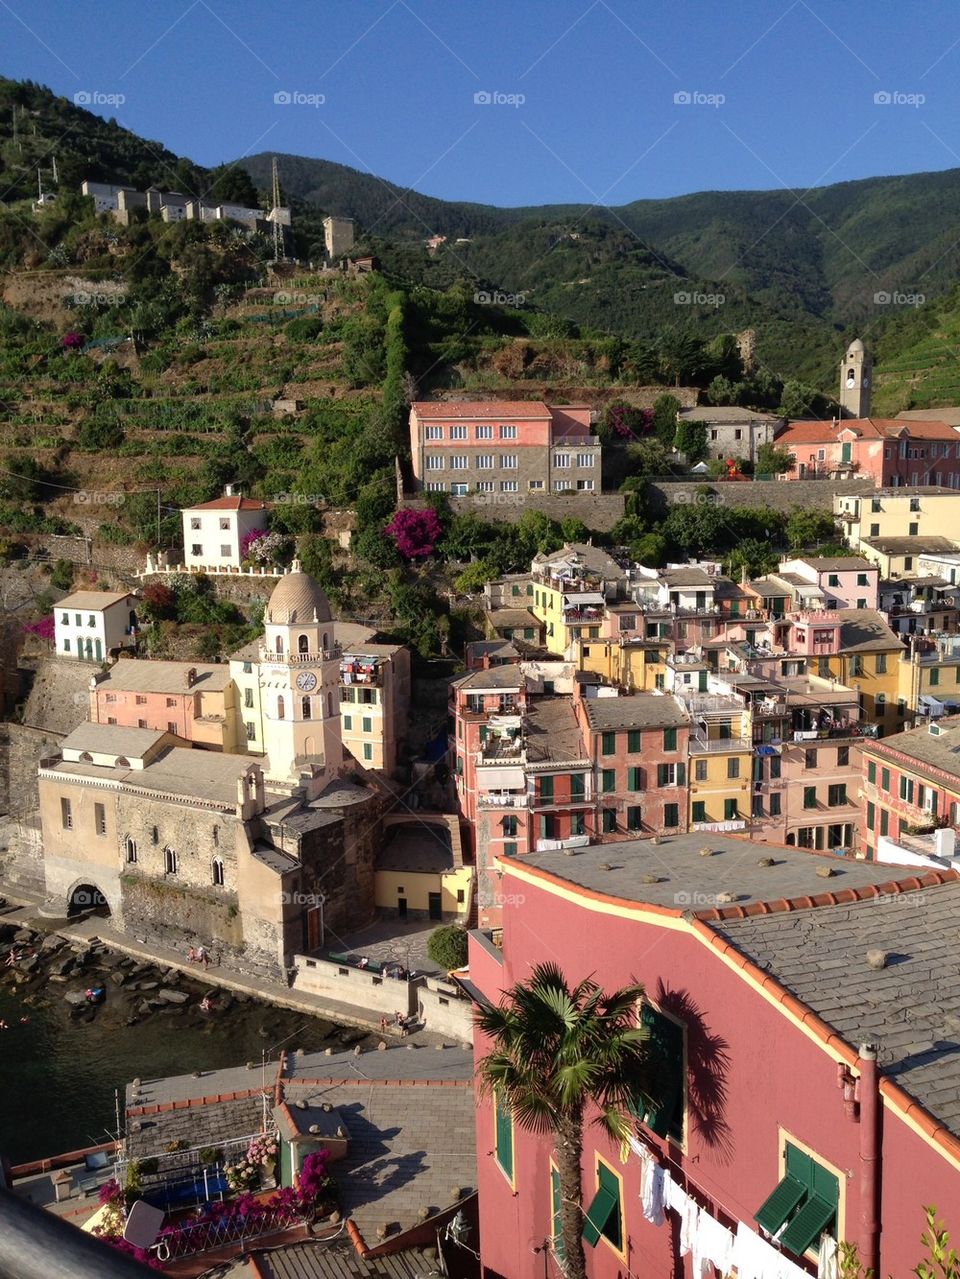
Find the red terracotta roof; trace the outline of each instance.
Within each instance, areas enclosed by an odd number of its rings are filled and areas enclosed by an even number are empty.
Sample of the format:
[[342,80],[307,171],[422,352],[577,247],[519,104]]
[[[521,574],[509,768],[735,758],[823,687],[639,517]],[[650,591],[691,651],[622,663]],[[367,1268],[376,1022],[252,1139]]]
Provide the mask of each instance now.
[[268,510],[266,504],[258,500],[237,496],[223,497],[185,509],[194,510],[228,510],[232,511],[247,510]]
[[851,430],[859,438],[885,439],[903,437],[913,439],[957,439],[958,431],[943,422],[893,419],[868,418],[864,419],[842,419],[838,421],[791,421],[777,437],[777,442],[789,445],[834,443],[838,441],[842,432]]
[[525,401],[433,402],[416,402],[411,407],[413,412],[420,418],[538,418],[549,418],[552,414],[544,401]]

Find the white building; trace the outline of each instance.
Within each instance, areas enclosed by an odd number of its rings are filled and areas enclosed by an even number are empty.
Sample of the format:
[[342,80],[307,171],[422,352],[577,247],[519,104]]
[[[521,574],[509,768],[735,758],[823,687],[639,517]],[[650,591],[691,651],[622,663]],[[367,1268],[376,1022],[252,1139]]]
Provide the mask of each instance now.
[[94,661],[105,661],[111,650],[134,644],[137,621],[135,611],[135,595],[125,592],[78,591],[67,596],[55,606],[55,646],[57,655]]
[[232,493],[229,488],[223,497],[182,511],[184,554],[184,565],[188,568],[240,568],[242,563],[241,544],[245,535],[254,530],[266,530],[269,510],[264,503]]

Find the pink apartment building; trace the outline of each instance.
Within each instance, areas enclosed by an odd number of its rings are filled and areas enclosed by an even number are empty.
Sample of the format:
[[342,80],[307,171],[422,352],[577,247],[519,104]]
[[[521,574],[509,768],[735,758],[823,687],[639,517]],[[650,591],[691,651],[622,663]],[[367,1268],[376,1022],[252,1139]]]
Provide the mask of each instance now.
[[411,407],[409,425],[415,490],[442,492],[455,496],[472,494],[597,493],[601,492],[601,444],[591,432],[592,411],[589,406],[549,405],[541,401],[517,402],[416,402]]
[[231,680],[229,664],[194,664],[171,661],[119,661],[107,670],[92,677],[90,691],[90,719],[95,723],[170,732],[201,747],[230,752],[239,751],[240,717],[237,712],[236,690]]
[[868,560],[858,557],[846,556],[842,557],[806,557],[781,562],[777,575],[793,585],[792,578],[797,578],[797,601],[829,609],[848,608],[863,608],[876,609],[879,605],[879,568]]
[[960,433],[945,422],[871,418],[849,420],[791,422],[776,438],[776,445],[789,451],[795,462],[794,468],[782,478],[789,480],[854,476],[873,479],[878,487],[939,485],[960,490]]

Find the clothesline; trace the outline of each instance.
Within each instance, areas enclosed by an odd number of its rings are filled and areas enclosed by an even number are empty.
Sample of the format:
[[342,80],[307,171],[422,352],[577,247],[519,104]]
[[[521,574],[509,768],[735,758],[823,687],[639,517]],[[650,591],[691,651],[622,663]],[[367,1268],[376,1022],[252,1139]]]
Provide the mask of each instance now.
[[[736,1232],[722,1225],[712,1211],[701,1205],[672,1175],[651,1149],[634,1137],[629,1137],[628,1144],[641,1161],[641,1202],[645,1219],[655,1225],[663,1225],[665,1210],[676,1213],[679,1224],[679,1249],[681,1257],[691,1254],[694,1279],[704,1279],[711,1267],[724,1276],[736,1269],[739,1279],[809,1279],[807,1272],[781,1252],[742,1220],[743,1213],[732,1214],[712,1196],[706,1196],[732,1221],[736,1221]],[[821,1279],[836,1279],[836,1242],[825,1236],[821,1246],[818,1270]]]

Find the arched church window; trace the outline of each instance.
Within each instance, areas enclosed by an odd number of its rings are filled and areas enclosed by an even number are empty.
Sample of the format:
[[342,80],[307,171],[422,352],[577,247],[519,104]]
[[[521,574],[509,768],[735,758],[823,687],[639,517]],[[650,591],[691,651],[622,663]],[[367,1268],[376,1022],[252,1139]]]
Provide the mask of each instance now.
[[213,884],[216,886],[224,886],[224,862],[219,858],[214,858],[212,864],[212,870]]
[[285,704],[283,696],[279,695],[277,699],[277,718],[281,720],[285,718]]
[[309,640],[307,635],[301,634],[298,638],[298,652],[301,654],[305,654],[309,652]]
[[138,851],[136,841],[128,835],[125,840],[125,856],[127,863],[136,863],[138,859]]
[[283,640],[282,636],[278,634],[275,639],[275,650],[277,654],[283,654]]
[[310,697],[304,696],[301,703],[303,719],[310,719],[312,716],[312,706]]

